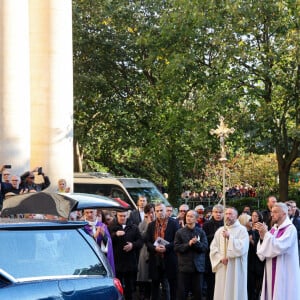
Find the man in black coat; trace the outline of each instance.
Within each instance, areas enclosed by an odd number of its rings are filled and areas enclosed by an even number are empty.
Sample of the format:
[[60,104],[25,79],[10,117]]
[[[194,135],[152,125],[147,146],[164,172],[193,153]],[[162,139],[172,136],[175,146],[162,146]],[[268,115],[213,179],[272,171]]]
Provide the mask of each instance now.
[[147,203],[147,198],[143,195],[139,195],[137,202],[137,209],[132,211],[129,218],[133,223],[134,224],[138,226],[144,219],[144,209]]
[[154,300],[159,299],[160,284],[162,284],[164,295],[163,299],[170,300],[176,300],[176,290],[177,268],[177,258],[174,249],[174,238],[179,226],[178,222],[172,218],[166,216],[166,208],[164,204],[160,203],[155,203],[155,210],[156,220],[150,223],[148,226],[145,239],[148,251],[149,251],[149,275],[152,280],[151,293],[151,299]]
[[5,198],[5,194],[11,191],[12,187],[11,183],[6,182],[5,178],[1,178],[4,177],[10,178],[7,176],[2,176],[5,174],[10,175],[10,173],[9,172],[5,170],[5,166],[1,166],[0,169],[0,210],[1,210],[3,205],[3,201]]
[[198,215],[197,211],[189,210],[186,214],[186,223],[185,227],[180,229],[176,232],[174,244],[174,249],[177,254],[178,260],[178,279],[177,300],[185,300],[187,297],[188,291],[191,291],[194,299],[202,299],[202,290],[203,276],[205,269],[205,254],[208,248],[208,244],[205,232],[198,226],[196,226]]
[[[39,192],[45,189],[50,186],[50,181],[49,177],[44,174],[41,167],[37,167],[32,171],[28,171],[24,173],[20,176],[21,179],[20,188],[24,190],[25,191],[30,192],[30,190],[34,190],[38,192]],[[39,183],[35,183],[35,180],[36,176],[40,176],[39,180],[41,180],[41,182]]]
[[137,250],[141,248],[143,244],[143,241],[139,230],[137,226],[128,220],[128,212],[117,212],[117,218],[109,227],[110,234],[112,239],[113,248],[115,265],[116,272],[116,276],[124,285],[124,294],[126,300],[132,300],[136,278],[138,260],[137,255]]
[[300,262],[300,222],[299,211],[298,211],[296,202],[294,200],[290,200],[286,202],[286,203],[288,207],[288,211],[289,217],[291,220],[297,231],[298,237],[298,246],[299,252],[298,250],[299,256],[299,264]]
[[[212,212],[212,217],[209,221],[204,223],[203,228],[203,229],[206,234],[208,242],[208,248],[210,245],[218,228],[222,227],[224,224],[223,218],[224,210],[223,206],[219,204],[218,204],[213,207]],[[209,300],[213,300],[214,293],[215,279],[215,273],[212,272],[212,268],[209,256],[209,247],[206,254],[205,264],[206,262],[205,278],[207,287],[206,292],[206,299]]]

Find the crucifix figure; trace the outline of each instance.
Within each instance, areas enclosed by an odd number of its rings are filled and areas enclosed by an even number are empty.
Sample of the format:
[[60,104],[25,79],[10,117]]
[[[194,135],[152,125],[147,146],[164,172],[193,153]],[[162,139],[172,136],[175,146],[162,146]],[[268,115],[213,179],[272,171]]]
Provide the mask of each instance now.
[[227,160],[226,157],[225,142],[225,138],[227,138],[229,134],[234,132],[236,130],[233,128],[228,128],[226,124],[224,122],[224,117],[221,116],[219,119],[220,120],[220,124],[218,125],[217,129],[212,129],[210,132],[211,134],[215,134],[219,137],[220,141],[221,149],[221,156],[220,160],[222,161],[226,161]]

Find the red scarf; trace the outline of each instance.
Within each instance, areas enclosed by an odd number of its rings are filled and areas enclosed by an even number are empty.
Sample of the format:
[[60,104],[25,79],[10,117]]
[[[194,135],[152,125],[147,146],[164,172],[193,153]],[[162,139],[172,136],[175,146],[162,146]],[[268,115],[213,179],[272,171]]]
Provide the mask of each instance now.
[[166,218],[162,221],[159,221],[157,218],[155,225],[155,233],[154,240],[155,240],[159,237],[163,238],[164,240],[165,235],[165,231],[167,226],[168,220],[168,218]]

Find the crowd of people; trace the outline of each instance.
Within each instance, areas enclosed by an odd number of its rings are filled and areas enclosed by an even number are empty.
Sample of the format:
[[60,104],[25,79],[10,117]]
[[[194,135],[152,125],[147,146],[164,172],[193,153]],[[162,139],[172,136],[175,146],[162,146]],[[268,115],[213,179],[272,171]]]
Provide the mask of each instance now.
[[[88,209],[71,213],[70,220],[86,220],[85,231],[94,238],[102,252],[106,254],[109,263],[114,274],[123,283],[125,299],[154,300],[158,299],[175,300],[197,299],[216,300],[279,300],[300,299],[300,276],[299,259],[300,223],[299,211],[295,201],[280,202],[273,196],[268,197],[266,210],[253,212],[249,206],[245,206],[241,214],[233,207],[224,208],[220,203],[207,212],[202,204],[197,205],[194,209],[190,209],[187,203],[180,205],[177,216],[174,215],[174,208],[160,203],[148,203],[145,195],[140,195],[137,202],[137,209],[130,212],[126,211],[113,212],[96,209]],[[9,193],[17,194],[40,191],[50,184],[50,180],[38,168],[19,177],[10,175],[6,168],[1,170],[1,194],[4,198]],[[58,191],[68,192],[65,180],[59,180]],[[33,180],[33,172],[44,177],[38,185]],[[18,185],[12,182],[16,180]]]
[[[7,165],[2,165],[0,168],[0,211],[3,204],[3,200],[12,196],[22,194],[28,193],[39,192],[49,187],[50,185],[50,180],[48,176],[44,173],[42,167],[37,167],[30,171],[27,171],[20,175],[11,174],[10,170]],[[57,192],[69,192],[70,190],[65,179],[59,179],[57,183]]]
[[[300,296],[299,283],[300,277],[299,258],[300,220],[296,204],[293,200],[286,203],[277,202],[275,196],[270,196],[267,201],[267,208],[262,211],[251,211],[250,207],[246,206],[240,215],[233,207],[224,209],[221,204],[216,204],[213,208],[210,215],[206,215],[204,207],[200,204],[192,210],[184,203],[179,208],[178,215],[174,216],[173,207],[158,203],[147,203],[146,197],[141,195],[137,201],[138,209],[131,212],[117,212],[113,220],[106,224],[108,231],[102,230],[103,236],[108,236],[108,241],[112,246],[106,253],[111,253],[110,261],[116,275],[124,285],[125,299],[175,299],[179,300],[192,299],[220,300],[295,299]],[[102,250],[103,239],[99,240],[95,230],[94,236]],[[94,219],[98,215],[94,212]]]
[[[197,192],[194,190],[191,191],[189,190],[184,191],[181,195],[181,199],[193,202],[204,203],[208,203],[208,202],[212,203],[216,202],[222,198],[222,191],[219,191],[215,188],[209,188],[203,190],[199,192]],[[240,185],[235,185],[231,187],[226,187],[226,198],[230,198],[251,197],[256,197],[257,193],[256,188],[248,184],[242,184]]]

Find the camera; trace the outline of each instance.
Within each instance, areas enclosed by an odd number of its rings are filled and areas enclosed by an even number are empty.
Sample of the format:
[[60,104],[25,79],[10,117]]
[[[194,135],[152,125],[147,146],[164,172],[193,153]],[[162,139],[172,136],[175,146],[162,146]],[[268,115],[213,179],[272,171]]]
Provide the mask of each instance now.
[[6,169],[11,169],[12,166],[10,165],[4,165],[3,167]]
[[38,175],[42,175],[42,167],[39,167],[38,170]]

